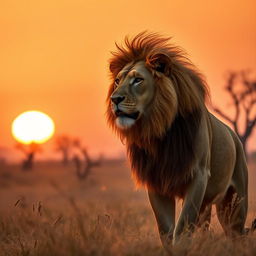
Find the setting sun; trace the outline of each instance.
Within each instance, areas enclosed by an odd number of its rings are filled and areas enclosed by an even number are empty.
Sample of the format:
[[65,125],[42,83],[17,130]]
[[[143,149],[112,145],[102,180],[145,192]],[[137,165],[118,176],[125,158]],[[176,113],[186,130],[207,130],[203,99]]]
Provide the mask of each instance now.
[[16,140],[24,144],[37,143],[41,144],[47,141],[53,135],[55,127],[53,121],[49,116],[44,113],[37,111],[28,111],[21,114],[13,121],[12,126],[12,134]]

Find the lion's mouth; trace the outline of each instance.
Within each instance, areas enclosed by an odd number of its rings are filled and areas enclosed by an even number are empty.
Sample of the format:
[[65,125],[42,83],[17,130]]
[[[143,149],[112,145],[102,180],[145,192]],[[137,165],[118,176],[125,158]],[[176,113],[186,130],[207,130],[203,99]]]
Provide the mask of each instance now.
[[117,117],[126,117],[136,120],[139,116],[140,112],[139,111],[132,113],[129,114],[122,111],[118,109],[115,111],[116,118]]

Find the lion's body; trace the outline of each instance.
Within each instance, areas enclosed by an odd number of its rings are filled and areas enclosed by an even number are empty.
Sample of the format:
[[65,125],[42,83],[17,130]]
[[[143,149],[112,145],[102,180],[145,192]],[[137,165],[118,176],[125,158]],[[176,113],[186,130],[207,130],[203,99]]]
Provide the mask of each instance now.
[[236,134],[228,127],[222,123],[222,122],[212,115],[210,115],[210,121],[212,134],[211,151],[210,177],[208,183],[205,195],[205,199],[209,202],[217,203],[221,201],[229,188],[233,187],[236,192],[243,198],[247,199],[247,169],[245,157],[242,145]]
[[[148,34],[142,33],[135,37],[131,42],[126,38],[126,48],[118,47],[118,51],[111,60],[110,67],[113,78],[113,82],[110,88],[107,101],[108,105],[107,115],[109,124],[126,144],[133,175],[137,183],[144,186],[148,189],[150,202],[154,211],[163,243],[166,244],[166,237],[176,241],[181,233],[185,231],[187,227],[192,230],[194,225],[209,221],[212,204],[216,204],[219,219],[226,233],[243,233],[247,210],[247,167],[242,146],[238,138],[232,130],[215,117],[209,113],[205,105],[205,99],[207,95],[207,88],[201,76],[177,48],[168,44],[166,39],[162,38],[155,34]],[[175,197],[179,197],[184,200],[183,207],[177,224],[175,225]]]
[[[183,177],[180,171],[181,167],[187,168],[184,149],[181,148],[179,153],[180,157],[180,162],[175,165],[172,160],[172,156],[171,152],[178,150],[173,143],[173,137],[178,135],[171,128],[163,138],[159,140],[156,144],[158,154],[155,156],[146,152],[143,148],[139,148],[135,143],[128,147],[133,174],[138,183],[154,189],[161,194],[172,195],[183,198],[187,187],[193,176],[193,170],[200,166],[200,161],[206,158],[205,154],[207,153],[209,178],[204,199],[208,203],[215,203],[221,200],[230,186],[235,186],[237,174],[234,171],[241,171],[240,176],[238,181],[240,186],[244,192],[243,196],[247,196],[247,171],[242,146],[236,134],[218,119],[208,112],[206,112],[207,117],[202,122],[198,128],[201,132],[195,136],[196,152],[196,161],[190,173],[184,172]],[[243,168],[235,169],[237,161],[239,165],[244,164]],[[164,171],[166,179],[161,181]],[[192,130],[191,133],[196,134],[197,130]],[[181,130],[182,135],[187,131]]]

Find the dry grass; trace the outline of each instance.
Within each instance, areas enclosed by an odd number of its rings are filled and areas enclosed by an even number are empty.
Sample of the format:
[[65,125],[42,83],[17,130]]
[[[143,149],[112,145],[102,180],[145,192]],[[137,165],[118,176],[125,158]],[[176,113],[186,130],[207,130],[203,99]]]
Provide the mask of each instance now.
[[[80,181],[74,176],[73,166],[63,167],[57,164],[45,164],[37,165],[34,171],[30,173],[23,173],[15,166],[7,167],[0,173],[1,179],[0,198],[0,255],[44,256],[59,255],[92,255],[96,256],[101,255],[128,256],[143,255],[165,255],[160,243],[153,215],[144,192],[133,190],[133,184],[129,177],[129,169],[122,163],[107,163],[103,166],[95,169],[88,180]],[[183,238],[180,243],[172,249],[174,255],[180,256],[187,255],[224,255],[240,255],[256,255],[256,234],[252,234],[232,240],[225,237],[222,232],[213,213],[213,222],[209,232],[197,231],[191,239]],[[255,202],[252,197],[248,221],[248,225],[256,215]]]
[[99,255],[161,255],[161,248],[156,242],[158,239],[152,230],[148,230],[147,212],[142,212],[138,213],[135,209],[131,209],[120,206],[116,206],[109,209],[108,213],[101,213],[91,205],[87,210],[70,212],[69,214],[54,213],[43,209],[41,216],[37,212],[32,213],[25,210],[15,212],[12,216],[6,217],[1,221],[1,247],[2,255]]

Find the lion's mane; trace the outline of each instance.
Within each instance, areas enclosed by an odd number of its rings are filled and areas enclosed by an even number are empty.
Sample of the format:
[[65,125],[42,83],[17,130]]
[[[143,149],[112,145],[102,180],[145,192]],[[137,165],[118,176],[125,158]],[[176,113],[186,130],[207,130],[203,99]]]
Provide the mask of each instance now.
[[[186,57],[183,51],[177,47],[169,44],[169,38],[164,38],[155,33],[142,32],[133,38],[125,37],[125,44],[122,46],[116,44],[117,50],[110,60],[110,69],[112,81],[107,98],[107,119],[109,124],[126,145],[128,154],[131,164],[133,175],[139,185],[143,185],[162,194],[172,194],[181,195],[185,192],[186,186],[193,174],[193,166],[196,160],[195,147],[195,141],[197,133],[200,132],[200,123],[201,119],[206,112],[204,101],[208,94],[207,86],[201,75]],[[111,104],[110,97],[114,90],[114,80],[117,74],[129,63],[135,63],[139,61],[144,61],[147,68],[151,71],[155,81],[155,96],[149,110],[149,115],[141,117],[130,130],[121,130],[115,126],[115,117],[111,110]]]

